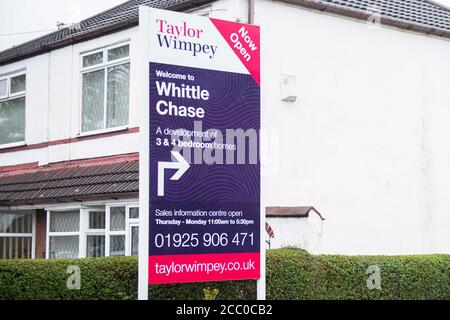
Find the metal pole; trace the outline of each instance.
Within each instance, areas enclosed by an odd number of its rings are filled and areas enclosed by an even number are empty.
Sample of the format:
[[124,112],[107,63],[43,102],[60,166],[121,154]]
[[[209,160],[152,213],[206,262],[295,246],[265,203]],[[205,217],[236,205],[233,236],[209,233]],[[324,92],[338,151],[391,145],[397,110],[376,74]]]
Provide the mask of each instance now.
[[261,272],[259,281],[257,279],[257,300],[266,300],[266,257],[265,226],[265,206],[261,206],[261,214],[260,218],[261,222],[260,233],[260,272]]
[[254,24],[254,0],[248,0],[248,24]]
[[[266,252],[265,229],[266,218],[265,207],[265,201],[263,195],[263,178],[261,175],[260,180],[260,205],[261,203],[260,212],[260,273],[261,271],[260,278],[257,282],[257,300],[266,300]],[[254,24],[255,12],[255,5],[254,0],[248,0],[249,18],[248,16],[249,24]],[[261,113],[264,111],[261,107]],[[263,144],[259,141],[260,146]],[[261,132],[260,134],[260,140],[261,138]],[[261,156],[260,159],[261,162]]]
[[140,81],[140,110],[141,114],[140,133],[140,151],[139,160],[140,164],[139,195],[140,210],[139,229],[139,252],[138,257],[139,261],[138,270],[138,300],[148,300],[148,263],[149,251],[148,247],[149,239],[149,151],[149,145],[148,141],[149,137],[148,103],[149,99],[149,66],[149,49],[147,45],[149,29],[149,7],[139,6],[139,28],[140,54],[140,73],[139,77]]

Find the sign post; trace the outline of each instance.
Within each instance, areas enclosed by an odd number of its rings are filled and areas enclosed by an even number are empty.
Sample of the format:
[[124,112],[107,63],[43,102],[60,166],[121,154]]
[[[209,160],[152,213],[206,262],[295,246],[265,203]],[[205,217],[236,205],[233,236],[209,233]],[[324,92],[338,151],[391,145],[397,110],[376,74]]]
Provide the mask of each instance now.
[[[263,239],[260,200],[260,171],[259,148],[260,114],[260,27],[198,16],[140,7],[140,38],[142,47],[141,104],[140,203],[141,210],[139,268],[139,299],[148,299],[148,284],[158,284],[255,279],[260,279],[265,267],[261,257]],[[261,284],[265,286],[264,281],[259,281],[258,298],[263,298]]]

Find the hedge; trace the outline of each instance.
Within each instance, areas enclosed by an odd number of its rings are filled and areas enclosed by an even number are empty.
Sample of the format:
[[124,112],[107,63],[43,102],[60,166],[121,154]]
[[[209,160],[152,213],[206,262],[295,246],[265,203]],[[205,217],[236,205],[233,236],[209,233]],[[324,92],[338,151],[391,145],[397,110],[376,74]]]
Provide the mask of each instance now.
[[[317,300],[358,299],[450,299],[450,255],[394,256],[350,256],[324,255],[314,256],[297,249],[268,250],[267,273],[267,299],[312,299]],[[137,259],[133,257],[115,257],[113,258],[97,258],[73,260],[0,260],[0,299],[136,299],[137,283]],[[234,281],[232,282],[220,282],[150,286],[149,293],[151,299],[200,299],[204,297],[203,288],[219,289],[218,299],[255,299],[256,281]],[[67,266],[79,266],[81,274],[81,290],[68,290],[66,284],[68,276]],[[379,266],[381,273],[381,289],[369,290],[367,286],[368,275],[366,271],[369,266]]]
[[[82,300],[99,299],[136,299],[137,258],[131,257],[115,257],[113,258],[64,259],[46,260],[0,260],[0,299],[15,299],[26,300],[30,299],[49,300],[63,300],[78,299]],[[81,282],[80,290],[68,290],[67,281],[71,274],[67,272],[68,266],[76,266],[80,268]]]
[[[370,300],[374,299],[393,300],[397,299],[406,300],[425,300],[450,299],[450,255],[387,256],[350,256],[324,255],[314,256],[299,250],[283,249],[268,254],[267,299],[325,299],[329,300],[356,299]],[[381,283],[381,289],[368,289],[367,281],[370,274],[365,274],[369,266],[376,266],[380,269]]]

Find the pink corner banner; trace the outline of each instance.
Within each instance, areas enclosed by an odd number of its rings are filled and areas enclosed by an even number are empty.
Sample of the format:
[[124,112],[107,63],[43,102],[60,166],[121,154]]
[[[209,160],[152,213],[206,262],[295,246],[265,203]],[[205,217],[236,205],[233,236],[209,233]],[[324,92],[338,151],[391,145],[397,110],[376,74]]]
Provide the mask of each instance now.
[[237,56],[244,65],[259,86],[260,83],[260,31],[259,26],[237,23],[221,20],[210,18],[211,21],[223,37],[233,50]]
[[259,279],[260,275],[260,252],[254,253],[232,253],[210,254],[193,254],[171,255],[149,256],[149,284],[187,283],[192,282],[223,281],[228,280]]

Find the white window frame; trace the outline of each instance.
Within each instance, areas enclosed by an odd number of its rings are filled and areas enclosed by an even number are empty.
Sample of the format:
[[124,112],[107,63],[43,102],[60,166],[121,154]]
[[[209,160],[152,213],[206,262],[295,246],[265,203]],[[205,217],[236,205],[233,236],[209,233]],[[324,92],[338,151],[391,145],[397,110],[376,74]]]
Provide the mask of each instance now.
[[[107,235],[108,233],[106,240],[107,256],[110,256],[110,246],[111,244],[110,237],[115,235],[120,236],[125,236],[125,244],[124,242],[125,250],[125,256],[127,256],[127,233],[126,235],[127,229],[127,220],[128,222],[127,215],[128,210],[126,204],[108,204],[106,205],[107,211]],[[125,229],[120,231],[111,231],[110,220],[111,214],[111,208],[115,208],[113,207],[124,207],[125,209]]]
[[138,204],[131,204],[127,206],[127,211],[126,213],[128,221],[126,225],[128,229],[127,228],[126,245],[126,250],[128,250],[128,254],[125,255],[130,256],[131,256],[132,252],[131,247],[132,249],[132,228],[134,227],[138,227],[139,232],[141,232],[140,229],[139,221],[141,213],[139,209],[139,218],[130,218],[130,209],[132,208],[136,208],[140,209]]
[[[129,217],[131,208],[139,208],[139,203],[132,201],[128,202],[116,201],[114,202],[108,202],[69,206],[64,206],[50,207],[46,208],[47,214],[46,248],[46,259],[49,259],[49,240],[51,236],[79,236],[79,247],[78,258],[87,258],[87,235],[94,235],[105,236],[105,257],[110,257],[110,235],[125,235],[125,256],[131,256],[131,227],[135,226],[139,227],[139,218],[130,219]],[[73,210],[79,210],[80,218],[79,232],[50,232],[50,212],[61,212],[70,211]],[[125,207],[125,230],[119,231],[110,231],[110,209],[114,207]],[[89,229],[89,213],[94,211],[101,212],[105,212],[105,229]]]
[[36,247],[35,249],[36,233],[36,212],[16,212],[12,210],[10,211],[4,211],[0,212],[0,213],[9,214],[24,214],[24,213],[28,214],[32,214],[32,232],[30,233],[0,233],[0,237],[4,238],[15,237],[31,237],[31,259],[35,259],[35,255]]
[[[82,218],[81,206],[74,206],[72,207],[63,207],[56,209],[47,209],[46,211],[47,215],[46,222],[46,259],[50,259],[49,254],[49,249],[50,237],[67,236],[78,236],[79,246],[78,245],[79,250],[77,258],[81,258],[80,254],[81,250],[82,242],[82,222],[81,224]],[[54,213],[71,211],[74,210],[79,210],[79,225],[78,232],[50,232],[50,225],[51,213]]]
[[8,98],[9,88],[10,79],[7,77],[0,77],[0,81],[6,81],[5,91],[5,95],[1,96],[0,94],[0,100],[2,100]]
[[[107,225],[106,216],[106,209],[100,208],[85,208],[87,217],[86,216],[85,223],[86,224],[85,227],[86,233],[90,234],[91,235],[99,235],[97,234],[105,231],[103,230],[106,230],[106,223]],[[89,225],[90,215],[91,212],[104,212],[105,214],[105,229],[95,229],[91,229]]]
[[[107,215],[106,208],[88,208],[83,208],[84,214],[83,213],[84,219],[79,221],[83,226],[84,224],[84,231],[82,235],[83,241],[83,248],[80,247],[80,254],[83,257],[87,257],[87,237],[90,236],[104,236],[105,238],[105,257],[107,256],[106,247],[106,241],[107,237],[106,233],[107,221]],[[90,229],[89,224],[89,220],[91,211],[92,212],[104,212],[105,214],[105,229]]]
[[[10,91],[10,86],[11,78],[13,78],[24,75],[27,77],[26,70],[23,70],[3,75],[0,75],[0,81],[6,80],[6,95],[0,97],[0,102],[5,101],[13,100],[25,97],[25,107],[24,105],[25,118],[26,120],[26,87],[24,91],[18,92],[11,94]],[[25,145],[26,135],[26,123],[25,121],[24,132],[24,140],[16,142],[8,143],[4,144],[0,144],[0,149],[2,149]]]
[[[106,240],[107,256],[110,256],[110,235],[121,235],[125,236],[125,256],[131,256],[131,225],[135,225],[139,226],[139,219],[130,219],[129,216],[130,208],[139,208],[139,204],[135,203],[129,203],[125,202],[123,203],[107,203],[106,205],[107,211],[106,209],[107,215],[107,228],[108,234]],[[121,231],[110,231],[110,209],[114,207],[125,207],[125,229]]]
[[[109,128],[106,127],[107,116],[107,85],[108,87],[107,78],[107,71],[109,67],[130,63],[130,71],[131,69],[131,64],[130,60],[131,52],[131,46],[130,41],[127,41],[108,46],[80,54],[80,95],[79,130],[78,137],[87,136],[124,130],[129,129],[129,119],[128,124],[121,126]],[[87,131],[83,131],[83,75],[91,72],[98,71],[100,70],[104,70],[104,86],[103,109],[103,127],[102,129]],[[108,50],[109,50],[129,45],[129,55],[126,57],[114,60],[110,62],[107,61],[108,55]],[[84,57],[98,53],[103,51],[103,62],[89,67],[83,67],[83,63]],[[130,78],[130,90],[131,88],[131,76]],[[128,107],[130,112],[130,104]]]

